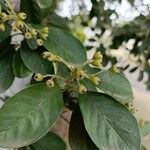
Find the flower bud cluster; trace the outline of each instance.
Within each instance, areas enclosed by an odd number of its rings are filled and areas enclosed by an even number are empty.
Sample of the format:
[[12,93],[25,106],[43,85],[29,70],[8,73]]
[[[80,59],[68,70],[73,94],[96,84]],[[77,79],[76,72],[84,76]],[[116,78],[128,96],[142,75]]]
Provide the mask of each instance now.
[[[6,27],[6,26],[11,24],[12,28],[13,33],[14,32],[21,31],[23,35],[24,35],[27,40],[34,39],[35,39],[36,43],[38,46],[42,46],[44,42],[44,40],[47,40],[49,32],[49,28],[48,27],[44,27],[41,29],[37,29],[25,23],[25,18],[26,20],[27,16],[24,12],[15,13],[11,7],[10,11],[11,10],[14,12],[7,11],[9,12],[5,11],[7,12],[1,12],[0,15],[0,31],[5,31]],[[9,8],[8,9],[9,11]]]
[[92,62],[91,64],[96,67],[101,67],[102,66],[103,54],[102,56],[101,51],[100,53],[99,51],[95,53],[93,57]]

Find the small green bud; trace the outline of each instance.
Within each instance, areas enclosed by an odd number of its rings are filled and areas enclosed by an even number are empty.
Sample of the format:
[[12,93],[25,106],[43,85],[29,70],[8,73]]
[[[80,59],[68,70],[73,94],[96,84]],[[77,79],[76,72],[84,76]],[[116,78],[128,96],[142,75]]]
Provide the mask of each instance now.
[[43,79],[43,75],[39,73],[37,73],[34,77],[35,80],[38,81],[42,81]]
[[54,87],[55,84],[53,80],[51,79],[49,79],[49,81],[48,79],[46,83],[48,87]]
[[99,67],[103,66],[102,65],[100,59],[94,59],[91,64],[94,66]]
[[85,76],[86,78],[86,76],[85,72],[81,69],[79,68],[75,68],[73,74],[76,79],[83,79]]
[[16,27],[20,29],[22,29],[24,26],[24,22],[22,21],[16,21]]
[[44,34],[48,34],[49,32],[49,28],[48,27],[44,27],[42,30],[42,31]]
[[37,44],[38,46],[42,46],[43,44],[43,40],[41,39],[37,39]]
[[31,33],[30,32],[26,32],[25,35],[26,40],[27,39],[31,39],[32,37]]
[[6,19],[7,18],[7,14],[5,13],[1,13],[1,17],[2,19]]
[[17,25],[13,25],[12,27],[12,31],[17,32],[18,30],[19,29],[15,26]]
[[45,40],[47,40],[48,36],[48,34],[42,34],[42,38]]
[[102,59],[103,58],[103,54],[102,56],[101,51],[100,53],[99,51],[95,53],[93,57],[93,59]]
[[96,76],[91,76],[90,75],[89,80],[96,85],[98,85],[100,81],[100,79]]
[[52,55],[50,52],[46,51],[47,52],[43,52],[43,58],[46,59]]
[[59,62],[60,60],[61,59],[57,56],[51,53],[49,54],[50,53],[45,53],[45,57],[44,55],[43,57],[47,58],[48,61],[55,62]]
[[5,25],[4,24],[0,24],[0,31],[4,31],[5,29]]
[[109,70],[115,73],[119,73],[120,72],[119,68],[115,65],[113,65]]
[[144,120],[142,118],[141,120],[140,118],[139,123],[140,128],[144,128],[145,124]]
[[36,29],[32,29],[31,32],[32,35],[35,36],[37,35],[37,30]]
[[77,92],[81,93],[79,94],[85,94],[83,93],[87,92],[87,88],[83,85],[81,84],[77,86]]
[[25,13],[21,12],[18,14],[18,16],[21,20],[25,20],[27,16]]

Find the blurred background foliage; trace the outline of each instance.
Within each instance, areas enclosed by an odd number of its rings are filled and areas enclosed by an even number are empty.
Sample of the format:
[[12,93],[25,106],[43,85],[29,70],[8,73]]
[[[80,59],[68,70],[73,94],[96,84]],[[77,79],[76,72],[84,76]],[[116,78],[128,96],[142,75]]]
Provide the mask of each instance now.
[[[102,52],[104,56],[103,65],[107,67],[110,64],[116,64],[120,67],[121,71],[127,70],[132,73],[138,70],[138,80],[141,81],[145,78],[144,82],[147,88],[150,89],[150,4],[149,0],[75,0],[77,1],[71,0],[70,3],[65,0],[56,0],[53,9],[54,13],[49,17],[48,22],[66,30],[67,31],[71,31],[85,46],[88,51],[93,50],[97,50]],[[65,8],[67,11],[67,3],[70,11],[65,13]]]

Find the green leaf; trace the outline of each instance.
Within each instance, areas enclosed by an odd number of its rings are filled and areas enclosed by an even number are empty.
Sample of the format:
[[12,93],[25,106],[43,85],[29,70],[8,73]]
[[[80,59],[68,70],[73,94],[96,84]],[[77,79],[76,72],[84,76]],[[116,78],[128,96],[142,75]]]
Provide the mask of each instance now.
[[18,150],[28,150],[30,147],[30,150],[66,150],[66,146],[62,139],[60,138],[55,134],[51,132],[48,132],[45,136],[35,143],[33,144],[28,146],[28,147],[21,148]]
[[66,62],[78,65],[84,63],[86,60],[86,51],[83,46],[78,39],[77,39],[70,34],[60,29],[54,27],[50,27],[50,30],[48,40],[45,41],[44,45],[46,49],[52,53],[57,55],[63,58]]
[[34,73],[40,73],[44,75],[45,74],[49,74],[53,72],[53,68],[52,63],[48,61],[43,59],[40,52],[37,51],[39,50],[32,50],[28,47],[22,47],[22,49],[20,51],[21,57],[25,65],[28,69]]
[[13,56],[13,60],[12,65],[14,75],[19,78],[23,78],[29,76],[31,73],[26,67],[23,62],[22,60],[19,52],[18,52]]
[[6,53],[0,60],[0,93],[2,93],[6,91],[12,84],[14,80],[14,76],[12,68],[12,63],[11,65],[12,61],[12,54],[10,53]]
[[144,123],[144,127],[142,128],[141,129],[141,133],[142,137],[144,137],[150,134],[150,122],[149,121],[145,121]]
[[107,94],[113,97],[119,101],[119,102],[124,103],[131,102],[133,99],[133,94],[131,86],[129,82],[123,75],[119,73],[115,73],[110,71],[103,71],[101,72],[100,72],[98,76],[100,79],[101,80],[99,85],[97,87],[101,90],[105,92]]
[[0,42],[4,41],[10,34],[10,30],[7,26],[5,30],[6,31],[0,31]]
[[5,41],[0,42],[0,57],[1,57],[8,51],[13,51],[14,49],[14,48],[11,44],[10,46],[11,41],[11,38],[9,37],[4,40]]
[[139,128],[135,118],[126,107],[121,104],[111,97],[107,95],[101,93],[91,92],[86,93],[88,94],[80,95],[79,98],[79,102],[85,125],[87,131],[93,141],[99,149],[103,149],[122,150],[140,150],[141,139],[139,131]]
[[27,20],[30,22],[40,23],[49,13],[53,3],[53,0],[30,0],[30,3],[29,3],[25,0],[21,0],[21,11],[25,12],[27,15]]
[[98,150],[98,149],[90,138],[84,126],[83,118],[80,110],[78,106],[73,112],[71,119],[69,130],[69,139],[70,145],[72,150]]
[[18,93],[7,101],[4,106],[0,109],[0,147],[17,148],[25,146],[31,144],[35,142],[46,134],[52,127],[61,111],[63,103],[63,99],[62,94],[60,89],[56,86],[52,88],[48,88],[45,84],[37,84],[29,87],[25,89]]
[[58,28],[60,28],[66,31],[69,31],[69,28],[66,20],[55,13],[50,14],[47,18],[48,24],[54,26]]

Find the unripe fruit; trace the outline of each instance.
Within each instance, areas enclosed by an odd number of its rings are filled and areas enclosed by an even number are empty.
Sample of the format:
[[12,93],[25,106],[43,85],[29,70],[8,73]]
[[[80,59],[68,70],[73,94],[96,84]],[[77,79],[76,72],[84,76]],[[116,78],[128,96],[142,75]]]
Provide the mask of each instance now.
[[42,81],[43,79],[43,75],[39,73],[37,73],[34,77],[35,80],[38,81]]
[[32,37],[31,33],[30,32],[26,32],[25,35],[26,40],[27,39],[31,39]]
[[43,40],[41,39],[37,39],[37,44],[38,46],[42,46],[43,44]]
[[97,59],[93,60],[91,64],[94,66],[99,67],[103,66],[102,65],[100,59]]
[[91,76],[90,75],[89,80],[96,85],[98,85],[100,81],[100,79],[96,76]]
[[77,86],[77,92],[81,93],[79,94],[85,94],[83,93],[87,92],[87,90],[85,86],[81,84]]
[[99,51],[95,53],[93,57],[95,59],[102,59],[103,58],[103,54],[102,56],[101,51],[100,53]]
[[46,51],[47,52],[43,52],[43,58],[46,59],[49,57],[51,57],[52,54],[51,53]]
[[5,25],[4,24],[0,24],[0,31],[4,31],[5,29]]
[[21,12],[18,14],[18,16],[21,20],[25,20],[27,16],[25,13]]
[[49,79],[49,81],[48,79],[46,83],[48,87],[54,87],[55,84],[53,80],[51,79]]

